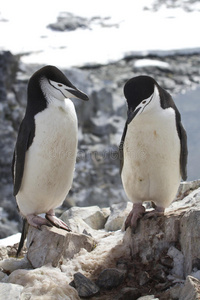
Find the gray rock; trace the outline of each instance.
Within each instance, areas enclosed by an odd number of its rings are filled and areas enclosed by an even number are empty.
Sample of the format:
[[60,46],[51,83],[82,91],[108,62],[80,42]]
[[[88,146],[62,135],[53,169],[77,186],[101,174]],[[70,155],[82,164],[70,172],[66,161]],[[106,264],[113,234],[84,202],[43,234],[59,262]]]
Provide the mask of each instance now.
[[179,187],[177,195],[177,199],[182,199],[186,196],[192,191],[199,188],[200,186],[200,180],[196,180],[192,181],[182,182],[181,183]]
[[99,288],[96,284],[79,272],[74,274],[74,280],[72,284],[71,285],[75,287],[76,291],[77,290],[80,297],[90,297],[97,294],[98,293],[100,289]]
[[191,276],[188,276],[184,285],[182,289],[181,290],[179,297],[179,300],[196,300],[200,298],[200,281],[197,279]]
[[108,231],[114,231],[122,229],[122,227],[126,218],[131,210],[132,208],[132,203],[130,202],[121,202],[123,203],[115,204],[111,205],[110,210],[111,208],[111,213],[105,225],[105,229]]
[[136,300],[159,300],[159,298],[157,298],[153,295],[147,295],[145,296],[140,297]]
[[104,269],[99,275],[97,281],[97,285],[102,288],[109,289],[116,287],[122,283],[126,276],[126,272],[119,270],[115,268],[107,268],[109,269]]
[[137,300],[141,295],[141,291],[138,289],[136,288],[127,287],[123,288],[120,292],[120,295],[118,296],[116,300]]
[[33,267],[37,268],[49,263],[55,267],[58,265],[59,261],[62,257],[66,258],[73,258],[74,254],[78,253],[82,247],[88,251],[92,251],[95,245],[95,241],[92,237],[82,234],[82,235],[66,231],[55,227],[51,227],[43,226],[41,231],[35,228],[30,226],[27,237],[27,247],[28,251],[27,253],[27,257]]
[[[144,264],[154,261],[158,261],[163,257],[163,253],[168,251],[168,255],[173,259],[173,267],[171,271],[175,275],[182,278],[190,274],[194,266],[197,262],[195,258],[200,257],[200,240],[199,231],[200,223],[199,225],[200,215],[199,205],[200,197],[200,190],[198,189],[194,191],[184,199],[175,203],[168,209],[163,217],[159,217],[155,220],[153,219],[149,220],[141,219],[135,234],[134,235],[128,227],[124,237],[124,243],[130,246],[132,256],[134,257],[139,256]],[[173,245],[177,244],[180,245],[180,250],[176,249]],[[176,203],[176,209],[172,211],[172,209]],[[181,207],[181,203],[184,205]]]
[[65,222],[67,222],[67,220],[77,217],[81,218],[82,220],[92,228],[97,230],[100,229],[104,228],[105,222],[106,222],[106,218],[104,214],[98,206],[92,206],[88,207],[73,207],[68,210],[62,214],[61,219]]
[[176,284],[176,285],[171,287],[168,291],[169,291],[170,297],[167,297],[173,300],[175,300],[179,299],[179,296],[183,288],[183,285],[181,284]]
[[142,286],[149,282],[151,278],[150,278],[149,274],[145,271],[143,271],[140,273],[139,284],[141,286]]
[[5,283],[0,283],[0,299],[5,299],[20,300],[21,298],[21,296],[20,296],[23,289],[23,286],[17,284]]
[[200,210],[196,209],[191,209],[186,212],[183,216],[180,223],[181,229],[181,236],[180,240],[183,256],[184,254],[185,259],[184,270],[184,274],[186,275],[190,274],[193,268],[193,261],[198,257],[199,259],[200,255],[200,237],[199,233],[200,223]]
[[4,271],[4,272],[9,274],[10,273],[18,269],[31,269],[32,267],[30,263],[25,256],[23,259],[18,259],[11,257],[0,261],[0,266]]
[[180,278],[184,278],[184,257],[183,253],[173,246],[171,246],[168,250],[167,255],[173,259],[173,267],[171,271],[171,273],[175,276],[179,277]]
[[87,23],[89,23],[87,19],[82,17],[76,16],[71,13],[67,12],[62,12],[58,17],[56,23],[50,24],[47,27],[57,31],[70,31],[75,30],[78,28],[88,28],[89,24]]

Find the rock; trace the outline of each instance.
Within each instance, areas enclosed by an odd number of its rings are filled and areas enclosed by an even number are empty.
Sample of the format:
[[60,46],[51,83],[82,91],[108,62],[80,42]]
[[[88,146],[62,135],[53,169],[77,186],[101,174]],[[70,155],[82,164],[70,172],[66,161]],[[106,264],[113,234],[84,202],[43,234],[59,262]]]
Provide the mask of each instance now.
[[[14,94],[12,90],[15,82],[18,66],[18,59],[14,56],[8,51],[0,51],[0,175],[0,207],[2,208],[2,212],[0,220],[0,238],[3,238],[17,232],[18,230],[18,224],[20,220],[18,213],[16,209],[16,203],[14,198],[12,194],[12,185],[11,164],[13,155],[14,145],[14,141],[16,137],[14,126],[15,126],[14,115],[15,114],[16,100]],[[14,99],[14,105],[11,98]]]
[[21,299],[30,299],[31,296],[34,299],[40,299],[42,296],[42,299],[63,299],[76,300],[80,300],[77,291],[73,287],[69,286],[67,279],[65,274],[61,272],[58,268],[55,268],[45,266],[32,270],[22,270],[20,269],[13,272],[8,277],[6,283],[12,283],[20,285],[24,287],[21,294]]
[[18,259],[11,257],[12,258],[5,259],[1,261],[0,262],[0,266],[4,271],[5,273],[9,274],[13,272],[14,270],[21,269],[31,269],[32,267],[30,263],[27,259],[26,257],[22,259]]
[[1,246],[0,249],[0,261],[4,260],[2,259],[7,259],[8,257],[8,255],[7,250],[5,246]]
[[181,291],[179,296],[179,300],[195,300],[200,299],[200,280],[197,279],[191,276],[188,276],[184,285]]
[[109,269],[104,269],[100,274],[97,280],[97,285],[102,288],[109,289],[114,288],[112,287],[117,287],[118,285],[122,283],[126,276],[126,272],[119,270],[115,268],[107,268]]
[[70,232],[54,227],[50,228],[46,226],[42,226],[42,230],[40,231],[35,228],[30,226],[29,231],[27,237],[27,249],[28,247],[27,257],[33,267],[37,268],[49,263],[55,267],[57,266],[61,257],[68,258],[73,258],[74,254],[78,253],[82,247],[88,251],[92,251],[93,247],[94,249],[95,242],[93,238],[89,236],[82,234],[82,235]]
[[148,296],[143,296],[138,298],[137,300],[159,300],[159,298],[157,298],[153,295],[146,295]]
[[175,276],[179,277],[180,278],[184,278],[184,257],[183,253],[173,246],[171,246],[168,250],[167,255],[173,259],[173,267],[171,271],[171,273]]
[[65,222],[67,222],[69,219],[77,217],[81,218],[82,220],[92,228],[97,230],[100,229],[104,228],[104,227],[106,220],[106,219],[105,215],[98,206],[92,206],[88,207],[73,207],[68,210],[62,214],[61,219]]
[[[194,208],[189,210],[183,215],[183,216],[180,223],[181,228],[181,232],[180,241],[182,250],[181,250],[185,258],[184,268],[184,272],[185,276],[186,276],[191,273],[191,272],[193,268],[193,262],[195,263],[196,258],[200,258],[200,246],[199,248],[200,242],[199,228],[200,226],[200,210]],[[200,196],[200,192],[197,196],[198,197]]]
[[199,188],[200,186],[200,180],[195,180],[193,181],[181,182],[179,187],[177,195],[177,199],[182,199],[187,196],[190,192]]
[[183,284],[176,284],[176,285],[171,287],[168,291],[170,296],[168,296],[168,299],[176,300],[179,299],[179,296],[182,290],[183,286]]
[[9,284],[4,283],[0,283],[0,299],[9,299],[16,300],[21,299],[21,293],[23,289],[23,286],[17,284],[13,284],[9,283]]
[[64,30],[70,31],[75,30],[78,28],[87,28],[89,27],[88,20],[85,18],[73,15],[72,13],[66,12],[61,12],[57,19],[57,22],[53,24],[49,24],[47,27],[57,31],[66,31]]
[[[143,264],[148,264],[149,262],[161,260],[163,254],[169,251],[168,254],[173,260],[173,266],[171,273],[179,277],[183,278],[191,273],[193,267],[197,265],[196,257],[200,257],[200,240],[199,231],[200,209],[199,211],[200,203],[200,188],[191,193],[181,201],[178,201],[172,204],[166,211],[165,215],[156,219],[141,219],[135,234],[131,233],[130,227],[127,230],[124,237],[124,242],[130,247],[133,258],[139,256]],[[179,245],[180,249],[179,250],[173,245]],[[173,210],[174,206],[177,209]]]
[[137,300],[141,295],[141,294],[140,290],[136,288],[126,287],[124,288],[120,291],[120,295],[118,296],[116,300]]
[[200,270],[196,270],[192,272],[191,275],[193,277],[199,280],[200,280]]
[[150,279],[151,279],[149,275],[146,271],[142,271],[140,274],[139,283],[140,286],[142,286],[146,284],[146,283],[150,281]]
[[132,203],[130,202],[121,202],[123,203],[115,204],[111,205],[110,209],[111,211],[111,213],[105,225],[105,229],[108,231],[114,231],[122,229],[122,227],[126,218],[131,210],[132,208]]
[[113,24],[107,21],[111,18],[107,17],[104,18],[96,16],[88,19],[83,17],[77,16],[71,13],[67,12],[61,12],[58,17],[56,23],[50,24],[47,27],[53,30],[60,31],[71,31],[75,30],[79,28],[85,29],[87,28],[91,29],[92,24],[103,26],[101,27],[118,27],[118,24]]
[[80,297],[90,297],[97,294],[98,293],[100,289],[99,288],[96,284],[79,272],[74,274],[74,280],[72,286],[73,284],[76,290],[77,290]]

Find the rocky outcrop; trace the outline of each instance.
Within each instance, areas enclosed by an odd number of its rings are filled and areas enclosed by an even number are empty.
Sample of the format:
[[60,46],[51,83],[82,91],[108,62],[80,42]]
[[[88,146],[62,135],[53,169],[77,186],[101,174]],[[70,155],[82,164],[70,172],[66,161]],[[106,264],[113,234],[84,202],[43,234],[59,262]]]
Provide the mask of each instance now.
[[[119,204],[111,209],[107,208],[101,209],[97,206],[82,208],[75,207],[65,212],[62,217],[72,229],[72,233],[67,232],[60,229],[50,228],[43,226],[41,231],[31,228],[28,234],[27,243],[27,253],[24,258],[19,259],[9,258],[13,253],[11,248],[1,248],[0,275],[0,281],[5,291],[5,284],[12,284],[12,289],[16,287],[16,293],[20,293],[22,298],[29,293],[36,297],[42,294],[54,299],[56,292],[61,294],[61,300],[70,295],[74,299],[81,299],[88,296],[91,300],[98,299],[102,300],[117,299],[141,299],[195,300],[200,297],[200,243],[199,230],[200,208],[200,187],[192,191],[193,187],[199,185],[199,181],[188,183],[183,183],[179,191],[179,196],[166,211],[164,216],[146,219],[142,218],[139,223],[137,229],[133,234],[129,227],[126,231],[118,230],[119,226],[123,227],[124,220],[128,213],[127,207]],[[110,217],[115,231],[105,230]],[[52,293],[46,287],[53,283]],[[120,211],[124,218],[119,218]],[[44,290],[42,287],[45,281]]]
[[0,239],[10,235],[19,230],[18,225],[19,217],[16,213],[16,203],[14,198],[12,195],[12,187],[11,164],[12,159],[15,140],[16,136],[15,125],[16,120],[19,110],[20,110],[17,104],[13,90],[15,84],[16,76],[18,69],[18,59],[12,55],[9,51],[4,52],[0,52]]
[[98,25],[104,27],[114,27],[112,26],[118,27],[118,24],[114,24],[110,22],[111,17],[106,17],[104,18],[96,16],[88,19],[89,18],[80,17],[68,12],[61,12],[57,18],[57,22],[48,25],[47,27],[53,30],[58,31],[72,31],[78,29],[90,29],[94,25]]
[[[129,57],[115,63],[103,66],[86,66],[82,69],[74,68],[62,70],[74,84],[89,95],[90,101],[86,103],[74,99],[74,102],[78,116],[79,126],[79,142],[76,169],[72,188],[62,207],[56,211],[58,215],[71,206],[88,206],[111,207],[115,204],[123,202],[126,206],[127,199],[122,187],[119,171],[118,146],[120,141],[126,116],[126,105],[123,96],[123,84],[131,77],[141,74],[153,75],[164,88],[168,89],[172,94],[179,93],[197,86],[200,81],[200,60],[198,55],[185,56],[181,55],[175,57],[171,56],[159,58],[150,56],[145,58]],[[0,230],[0,239],[20,230],[20,219],[12,192],[11,162],[18,128],[23,117],[26,104],[26,90],[29,77],[41,66],[35,65],[24,65],[9,53],[2,52],[0,58],[0,68],[2,75],[0,83],[1,94],[0,103],[0,154],[0,205],[1,209]],[[148,59],[148,64],[142,59]]]

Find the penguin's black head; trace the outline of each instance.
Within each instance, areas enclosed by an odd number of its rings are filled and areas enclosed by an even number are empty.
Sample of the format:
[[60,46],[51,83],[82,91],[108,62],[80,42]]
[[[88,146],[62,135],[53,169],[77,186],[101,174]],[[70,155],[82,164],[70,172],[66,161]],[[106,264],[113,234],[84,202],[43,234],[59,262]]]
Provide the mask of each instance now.
[[148,76],[138,76],[133,78],[132,78],[126,82],[125,86],[124,87],[124,94],[127,100],[128,106],[128,107],[133,109],[133,110],[144,100],[149,98],[154,92],[155,85],[157,84],[155,80],[152,78]]
[[35,99],[42,96],[38,94],[42,93],[46,100],[47,101],[53,97],[59,100],[63,100],[66,98],[78,98],[86,101],[89,100],[88,96],[73,85],[67,78],[59,69],[54,66],[52,66],[48,65],[40,69],[33,74],[29,81],[28,86],[28,98]]
[[124,94],[127,100],[128,106],[128,111],[130,115],[131,113],[131,121],[136,115],[140,114],[145,110],[150,107],[150,103],[154,99],[155,87],[159,88],[158,84],[157,83],[152,77],[146,76],[137,76],[127,81],[124,87]]

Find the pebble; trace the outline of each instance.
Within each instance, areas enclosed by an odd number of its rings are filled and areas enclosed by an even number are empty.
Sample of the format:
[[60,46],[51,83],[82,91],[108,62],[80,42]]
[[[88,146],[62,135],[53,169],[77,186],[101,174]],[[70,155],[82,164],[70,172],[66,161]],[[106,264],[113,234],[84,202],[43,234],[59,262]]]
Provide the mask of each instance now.
[[98,293],[100,289],[99,288],[96,284],[79,272],[78,272],[74,274],[74,280],[69,284],[72,286],[76,289],[80,297],[90,297],[97,294]]
[[115,268],[107,268],[109,269],[104,269],[100,274],[97,280],[97,285],[102,288],[109,289],[116,287],[122,283],[125,278],[126,274],[126,272],[119,270]]

